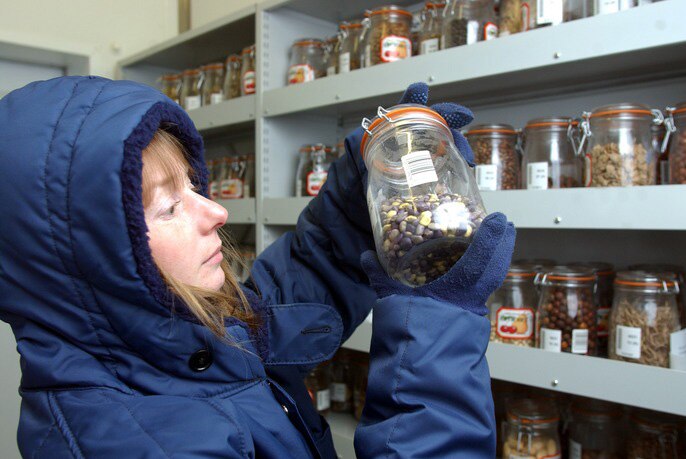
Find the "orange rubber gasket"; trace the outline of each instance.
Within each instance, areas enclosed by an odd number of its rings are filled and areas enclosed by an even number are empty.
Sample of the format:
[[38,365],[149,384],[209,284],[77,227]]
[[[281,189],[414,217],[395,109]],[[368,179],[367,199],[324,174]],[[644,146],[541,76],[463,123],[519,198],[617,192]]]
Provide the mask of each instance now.
[[[555,126],[564,127],[569,125],[571,123],[567,122],[543,122],[541,123],[529,124],[524,127],[527,128],[542,127]],[[578,125],[578,121],[571,121],[572,126],[574,126]]]
[[348,24],[342,24],[339,26],[341,30],[350,29],[362,28],[363,26],[362,24],[358,23],[352,23]]
[[516,131],[514,130],[496,129],[477,129],[479,130],[474,130],[468,131],[465,135],[469,136],[470,135],[476,134],[491,133],[498,133],[516,135]]
[[547,276],[546,275],[545,280],[563,280],[584,281],[591,281],[596,280],[594,276],[575,277],[561,276]]
[[444,8],[446,7],[446,3],[426,3],[425,6],[428,9],[433,9]]
[[629,281],[615,280],[614,284],[620,285],[624,285],[642,287],[661,287],[665,286],[670,287],[674,287],[676,283],[668,281],[664,281],[664,283],[660,282],[635,282]]
[[293,46],[313,46],[322,47],[323,45],[323,43],[314,41],[298,41],[293,44]]
[[680,114],[686,112],[686,107],[682,108],[676,110],[671,113],[673,114]]
[[413,17],[411,13],[405,10],[401,10],[385,9],[384,10],[376,11],[372,11],[370,15],[371,16],[383,14],[394,13],[404,15],[409,17]]
[[591,114],[590,118],[593,118],[606,116],[610,116],[622,114],[636,114],[652,116],[653,114],[650,110],[636,109],[627,109],[625,110],[612,110]]
[[533,272],[531,273],[507,273],[506,277],[520,277],[524,278],[531,277],[535,277],[537,273]]

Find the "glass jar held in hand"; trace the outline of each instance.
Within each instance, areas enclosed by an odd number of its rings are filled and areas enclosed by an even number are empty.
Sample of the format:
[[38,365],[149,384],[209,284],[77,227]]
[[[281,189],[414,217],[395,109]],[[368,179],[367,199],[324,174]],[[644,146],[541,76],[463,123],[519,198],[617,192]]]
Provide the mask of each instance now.
[[453,136],[446,120],[433,110],[421,105],[401,104],[386,110],[379,106],[378,115],[372,120],[364,119],[361,124],[365,130],[360,149],[368,171],[367,200],[379,260],[389,276],[407,285],[419,286],[440,277],[464,254],[486,213],[473,176],[454,142]]

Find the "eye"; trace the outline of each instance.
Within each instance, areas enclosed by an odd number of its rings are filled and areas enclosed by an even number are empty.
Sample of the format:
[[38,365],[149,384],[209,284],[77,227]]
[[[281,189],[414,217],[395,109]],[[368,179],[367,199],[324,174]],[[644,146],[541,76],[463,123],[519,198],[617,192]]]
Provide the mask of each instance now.
[[174,215],[176,211],[177,207],[180,202],[181,201],[176,201],[173,205],[166,209],[165,213],[164,211],[164,216],[170,217]]

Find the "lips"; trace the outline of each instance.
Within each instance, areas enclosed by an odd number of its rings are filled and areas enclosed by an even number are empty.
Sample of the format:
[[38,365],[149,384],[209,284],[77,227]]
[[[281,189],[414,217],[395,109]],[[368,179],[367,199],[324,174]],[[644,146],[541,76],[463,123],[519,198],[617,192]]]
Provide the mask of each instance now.
[[221,244],[205,261],[205,263],[215,263],[220,262],[223,257],[221,251]]

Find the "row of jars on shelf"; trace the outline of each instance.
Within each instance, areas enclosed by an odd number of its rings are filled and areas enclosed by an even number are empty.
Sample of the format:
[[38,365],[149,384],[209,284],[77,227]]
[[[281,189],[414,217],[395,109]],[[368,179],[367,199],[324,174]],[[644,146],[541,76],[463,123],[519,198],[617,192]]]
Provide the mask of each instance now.
[[492,341],[529,347],[537,347],[550,351],[596,356],[608,356],[612,359],[662,367],[686,370],[686,327],[686,313],[683,295],[678,287],[683,284],[684,272],[680,266],[643,264],[630,266],[630,270],[615,273],[612,265],[605,263],[577,263],[557,266],[550,260],[521,260],[513,263],[502,286],[487,300],[490,312]]
[[492,381],[492,387],[495,407],[498,442],[497,456],[506,459],[528,458],[533,459],[686,459],[686,418],[623,406],[598,400],[535,389],[499,381]]
[[164,75],[159,79],[160,89],[166,96],[178,103],[186,110],[192,110],[203,106],[215,104],[227,100],[255,93],[256,87],[255,58],[255,45],[243,49],[240,56],[235,54],[229,56],[224,63],[220,62],[211,63],[195,69],[188,69],[179,74],[170,74]]
[[602,106],[575,119],[564,117],[549,117],[532,119],[521,132],[506,124],[485,124],[475,126],[465,132],[475,157],[477,184],[480,190],[537,189],[581,187],[635,186],[661,184],[686,184],[686,101],[665,109],[666,116],[660,111],[641,104],[627,103]]
[[419,15],[414,15],[409,11],[395,5],[387,5],[366,11],[363,19],[340,22],[338,34],[325,40],[310,38],[297,39],[291,47],[287,84],[297,84],[336,74],[408,58],[414,55],[427,54],[457,46],[466,45],[503,36],[599,14],[611,13],[652,2],[648,0],[501,0],[498,8],[495,0],[449,0],[447,1],[426,1]]
[[254,154],[250,155],[239,155],[208,160],[206,164],[209,174],[209,194],[212,200],[227,199],[238,199],[255,197],[255,159]]

